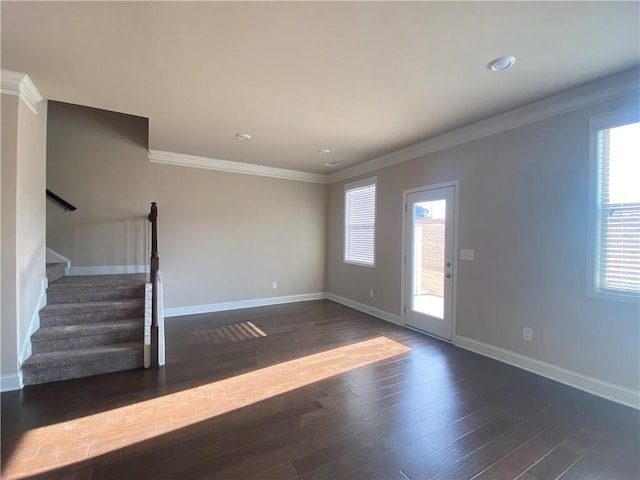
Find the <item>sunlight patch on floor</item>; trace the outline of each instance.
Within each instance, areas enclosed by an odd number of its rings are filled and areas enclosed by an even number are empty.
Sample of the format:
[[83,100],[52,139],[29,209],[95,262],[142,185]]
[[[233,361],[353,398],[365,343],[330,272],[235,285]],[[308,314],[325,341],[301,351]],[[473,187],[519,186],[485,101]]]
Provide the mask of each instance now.
[[371,339],[292,360],[218,381],[111,410],[32,430],[24,434],[16,448],[17,455],[10,457],[2,467],[2,478],[19,478],[69,465],[110,452],[116,453],[120,449],[194,424],[349,371],[410,351],[410,348],[385,337]]
[[230,342],[235,342],[268,336],[266,333],[252,322],[244,322],[226,325],[214,328],[199,330],[192,333],[198,343],[209,343],[218,344]]

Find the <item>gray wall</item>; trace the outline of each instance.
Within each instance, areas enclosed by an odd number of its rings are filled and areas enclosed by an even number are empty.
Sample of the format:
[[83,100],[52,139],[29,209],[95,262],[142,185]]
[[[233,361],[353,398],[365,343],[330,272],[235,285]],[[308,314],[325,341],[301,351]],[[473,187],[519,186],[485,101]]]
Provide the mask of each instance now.
[[[475,249],[475,262],[459,261],[456,334],[499,347],[606,381],[636,390],[640,388],[639,323],[638,305],[591,298],[586,296],[589,162],[589,117],[621,107],[638,108],[638,96],[629,96],[544,120],[376,171],[362,177],[376,175],[378,180],[376,249],[376,269],[343,264],[344,182],[330,184],[327,278],[329,292],[398,315],[401,307],[402,190],[453,180],[460,180],[459,229],[459,248]],[[534,342],[522,341],[523,326],[534,328]],[[375,299],[367,297],[370,288],[376,291]]]
[[[151,163],[147,159],[147,120],[142,118],[50,101],[47,182],[48,188],[77,206],[78,211],[65,213],[51,202],[47,203],[47,246],[72,260],[72,266],[138,265],[147,263],[149,235],[147,215],[150,201],[157,201],[159,208],[159,247],[166,308],[280,296],[324,292],[326,237],[326,185]],[[278,290],[271,290],[272,281],[278,281]]]

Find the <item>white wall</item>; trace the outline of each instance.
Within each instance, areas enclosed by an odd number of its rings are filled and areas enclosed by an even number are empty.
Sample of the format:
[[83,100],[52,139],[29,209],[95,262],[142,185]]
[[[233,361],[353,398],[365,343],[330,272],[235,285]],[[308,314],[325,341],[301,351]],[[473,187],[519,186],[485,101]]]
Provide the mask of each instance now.
[[2,389],[15,388],[19,369],[20,355],[28,353],[32,325],[37,324],[37,314],[44,300],[43,280],[45,276],[45,183],[46,157],[46,129],[47,113],[46,102],[39,102],[36,114],[18,96],[2,94],[2,341]]
[[[636,392],[640,389],[640,338],[638,305],[591,298],[587,296],[587,238],[589,175],[589,116],[621,108],[638,109],[638,98],[636,94],[598,104],[473,141],[366,174],[377,176],[378,193],[376,269],[343,264],[344,182],[332,183],[329,193],[328,292],[397,315],[401,314],[402,191],[407,189],[454,180],[460,181],[459,248],[475,249],[475,262],[458,262],[457,335],[583,375]],[[534,342],[521,340],[524,325],[534,329]],[[377,292],[374,300],[368,297],[369,288]]]
[[[29,341],[32,325],[37,319],[38,311],[44,304],[46,269],[46,159],[47,101],[41,101],[37,106],[37,113],[33,113],[23,101],[19,103],[18,123],[16,215],[17,261],[18,318],[17,331],[19,355],[25,355],[25,343]],[[19,360],[25,361],[26,357]]]

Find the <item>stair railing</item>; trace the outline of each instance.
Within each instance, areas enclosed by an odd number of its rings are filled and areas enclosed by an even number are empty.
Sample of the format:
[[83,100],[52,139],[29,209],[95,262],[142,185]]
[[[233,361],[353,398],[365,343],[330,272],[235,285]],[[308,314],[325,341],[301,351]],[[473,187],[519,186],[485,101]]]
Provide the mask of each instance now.
[[151,223],[151,245],[150,268],[150,280],[152,291],[150,341],[151,341],[150,350],[150,366],[155,369],[159,368],[159,341],[158,318],[158,282],[159,260],[157,241],[157,223],[158,211],[156,202],[152,202],[150,212],[148,218]]
[[77,208],[73,205],[54,193],[47,189],[46,190],[46,196],[66,211],[75,211]]

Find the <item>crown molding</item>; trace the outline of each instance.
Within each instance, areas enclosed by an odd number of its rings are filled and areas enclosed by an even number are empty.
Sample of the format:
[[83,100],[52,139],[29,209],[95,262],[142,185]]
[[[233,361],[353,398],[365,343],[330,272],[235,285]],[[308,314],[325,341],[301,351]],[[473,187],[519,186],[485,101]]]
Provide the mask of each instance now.
[[1,71],[1,93],[18,96],[34,114],[38,114],[36,105],[43,100],[43,98],[27,74],[3,69]]
[[329,175],[329,184],[374,171],[465,143],[526,125],[636,91],[640,88],[640,70],[635,68],[543,99],[429,139]]
[[148,158],[150,162],[174,165],[208,169],[227,172],[261,176],[283,179],[324,184],[328,183],[328,176],[324,174],[319,174],[266,166],[233,161],[216,159],[198,156],[155,150],[149,150]]
[[[639,90],[640,86],[640,68],[634,68],[606,78],[577,87],[443,134],[329,175],[266,166],[156,150],[149,150],[149,162],[209,169],[221,171],[324,184],[337,182],[361,175],[472,141],[483,138],[576,110]],[[3,69],[3,93],[5,71]],[[27,76],[28,83],[32,85]]]

